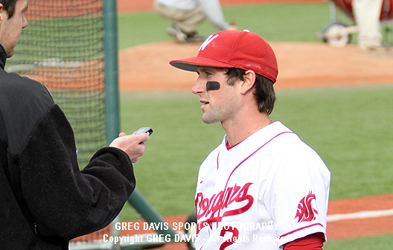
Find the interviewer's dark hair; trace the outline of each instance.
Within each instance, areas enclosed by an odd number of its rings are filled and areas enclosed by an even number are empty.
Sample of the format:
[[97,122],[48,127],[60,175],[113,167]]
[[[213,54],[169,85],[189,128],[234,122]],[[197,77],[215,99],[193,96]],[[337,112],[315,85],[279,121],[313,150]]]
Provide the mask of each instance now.
[[3,8],[6,12],[7,10],[8,15],[9,15],[8,19],[12,17],[14,14],[16,4],[17,0],[0,0],[0,3],[3,4]]
[[[273,86],[273,81],[258,74],[256,74],[256,79],[253,87],[253,91],[260,113],[265,112],[270,115],[274,108],[274,104],[276,99],[275,92]],[[237,68],[228,68],[227,74],[228,80],[228,85],[233,85],[237,79],[244,80],[244,77],[246,70],[241,69]]]

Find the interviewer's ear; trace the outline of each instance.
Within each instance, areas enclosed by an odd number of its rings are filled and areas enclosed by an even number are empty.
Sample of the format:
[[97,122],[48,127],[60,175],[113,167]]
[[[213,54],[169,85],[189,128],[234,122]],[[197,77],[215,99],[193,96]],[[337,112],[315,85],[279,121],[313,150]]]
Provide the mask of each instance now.
[[3,5],[4,4],[0,3],[0,25],[3,17],[4,10]]
[[256,76],[255,72],[251,70],[249,70],[245,72],[244,77],[244,81],[242,81],[241,88],[241,93],[244,94],[251,90],[252,90],[253,87],[255,82]]

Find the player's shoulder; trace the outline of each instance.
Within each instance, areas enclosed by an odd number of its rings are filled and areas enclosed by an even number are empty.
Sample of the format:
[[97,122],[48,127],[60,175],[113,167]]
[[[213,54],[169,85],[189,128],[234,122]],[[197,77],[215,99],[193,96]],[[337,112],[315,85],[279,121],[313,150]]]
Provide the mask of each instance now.
[[273,147],[292,147],[294,144],[301,143],[301,141],[297,134],[296,134],[282,123],[277,121],[270,124],[259,131],[255,133],[254,143],[255,141],[258,143],[262,142],[266,144],[266,146]]
[[279,146],[281,147],[292,147],[295,145],[306,145],[295,132],[294,132],[282,123],[278,121],[276,121],[268,126],[269,130],[267,132],[269,138],[272,138],[268,141],[280,143],[284,144]]
[[272,125],[276,127],[272,129],[271,135],[271,141],[269,141],[268,146],[273,151],[277,153],[281,159],[288,158],[296,158],[303,159],[310,158],[314,159],[316,158],[320,158],[319,154],[308,144],[302,140],[299,136],[284,125],[280,122],[276,122]]

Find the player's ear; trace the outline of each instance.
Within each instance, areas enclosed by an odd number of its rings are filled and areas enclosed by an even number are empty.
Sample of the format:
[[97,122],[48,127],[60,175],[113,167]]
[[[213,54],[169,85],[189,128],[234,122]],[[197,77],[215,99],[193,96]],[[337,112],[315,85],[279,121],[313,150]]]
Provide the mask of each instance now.
[[253,87],[256,79],[256,75],[254,71],[250,70],[247,70],[244,75],[244,79],[241,84],[241,93],[244,94],[251,90],[252,90]]
[[0,3],[0,25],[3,19],[3,15],[5,11],[4,10],[3,5],[4,4]]

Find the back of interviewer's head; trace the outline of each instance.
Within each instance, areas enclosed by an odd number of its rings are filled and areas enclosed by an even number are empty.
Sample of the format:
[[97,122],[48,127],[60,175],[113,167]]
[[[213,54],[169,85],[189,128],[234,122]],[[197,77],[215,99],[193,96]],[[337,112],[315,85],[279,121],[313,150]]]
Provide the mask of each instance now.
[[19,0],[0,0],[0,4],[4,5],[3,6],[3,10],[5,10],[8,14],[9,15],[8,18],[11,18],[14,14],[16,2]]

